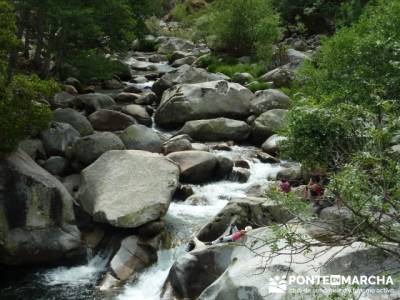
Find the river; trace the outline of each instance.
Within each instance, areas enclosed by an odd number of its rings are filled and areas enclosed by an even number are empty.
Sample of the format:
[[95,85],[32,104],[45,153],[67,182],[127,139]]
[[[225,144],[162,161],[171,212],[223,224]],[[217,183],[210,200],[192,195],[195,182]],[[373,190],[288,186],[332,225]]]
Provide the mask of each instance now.
[[1,280],[1,300],[35,299],[40,300],[54,300],[59,299],[74,300],[89,299],[93,300],[102,299],[129,300],[159,300],[161,288],[173,263],[185,253],[186,244],[197,230],[209,221],[222,209],[231,198],[246,196],[246,190],[255,185],[265,186],[269,183],[268,178],[274,177],[279,170],[279,165],[265,164],[254,158],[255,147],[247,146],[234,146],[231,151],[212,151],[216,154],[225,156],[235,159],[244,159],[249,163],[251,175],[247,183],[242,183],[227,181],[214,182],[202,185],[192,185],[195,194],[204,196],[208,203],[201,205],[193,205],[183,202],[172,202],[165,218],[167,229],[171,232],[174,246],[170,249],[160,250],[158,254],[158,262],[141,273],[135,281],[110,292],[101,292],[96,285],[106,269],[108,253],[100,253],[93,257],[88,254],[88,260],[86,264],[72,267],[61,267],[49,269],[31,270],[22,270]]

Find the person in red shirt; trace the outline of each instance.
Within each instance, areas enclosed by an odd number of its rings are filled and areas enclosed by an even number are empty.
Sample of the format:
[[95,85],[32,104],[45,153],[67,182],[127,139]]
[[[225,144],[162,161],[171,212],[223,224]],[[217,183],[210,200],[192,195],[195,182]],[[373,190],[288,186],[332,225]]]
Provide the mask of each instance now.
[[217,239],[217,240],[210,243],[205,243],[208,245],[212,245],[220,243],[230,242],[234,242],[237,241],[247,234],[248,232],[252,230],[252,227],[250,226],[246,226],[244,230],[241,230],[237,231],[230,235]]
[[290,193],[291,191],[291,185],[289,181],[285,179],[283,179],[280,183],[280,188],[281,192],[286,193]]

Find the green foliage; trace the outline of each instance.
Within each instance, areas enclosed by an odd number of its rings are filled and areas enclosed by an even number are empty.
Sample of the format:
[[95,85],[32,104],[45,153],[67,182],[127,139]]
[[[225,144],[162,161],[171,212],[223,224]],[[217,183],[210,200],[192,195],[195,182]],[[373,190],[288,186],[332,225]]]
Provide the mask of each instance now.
[[255,92],[261,90],[265,90],[269,88],[270,88],[269,84],[265,82],[254,81],[245,86],[253,92]]
[[368,112],[357,106],[343,105],[339,105],[334,108],[325,108],[318,106],[312,106],[308,105],[294,108],[288,113],[287,120],[287,125],[282,134],[289,138],[283,142],[281,152],[283,157],[300,161],[307,168],[311,170],[318,169],[322,170],[337,169],[345,163],[349,161],[354,153],[361,150],[368,139],[368,132],[367,128],[370,127],[373,120]]
[[358,19],[362,12],[364,7],[370,0],[339,0],[335,1],[327,0],[273,0],[274,5],[280,13],[282,17],[287,23],[289,28],[300,33],[330,33],[334,31],[336,25],[349,25]]
[[18,41],[15,35],[16,29],[16,20],[13,7],[9,1],[5,0],[0,0],[0,74],[5,71],[6,61],[10,52],[16,48],[18,44]]
[[264,74],[265,74],[266,69],[264,64],[255,64],[257,63],[251,64],[229,64],[221,62],[217,63],[213,63],[208,66],[208,70],[215,73],[217,72],[222,73],[232,78],[235,73],[249,73],[254,77],[259,77]]
[[268,62],[272,56],[272,46],[274,42],[278,40],[280,36],[279,23],[279,18],[269,1],[261,0],[245,0],[241,1],[231,0],[221,0],[215,2],[210,12],[209,19],[209,24],[202,29],[207,31],[211,45],[218,51],[239,57],[248,55],[257,57]]
[[324,42],[322,49],[317,59],[316,65],[306,64],[300,75],[301,81],[306,83],[300,92],[306,100],[301,102],[300,106],[289,113],[288,125],[284,133],[289,138],[284,147],[284,153],[289,157],[302,162],[309,167],[337,168],[349,161],[353,154],[364,149],[372,128],[376,127],[381,128],[391,115],[397,114],[400,91],[400,30],[400,20],[396,17],[400,12],[400,5],[399,1],[381,0],[378,6],[371,6],[353,27],[340,30],[335,36]]
[[400,17],[400,1],[382,0],[378,6],[371,6],[361,18],[353,27],[340,30],[335,36],[324,43],[316,62],[317,67],[308,65],[302,74],[307,82],[305,90],[305,95],[310,95],[328,105],[336,105],[337,103],[348,102],[367,106],[376,111],[379,109],[378,104],[381,100],[399,100],[400,90]]
[[25,32],[30,32],[29,41],[35,50],[35,63],[45,77],[49,74],[52,59],[55,63],[56,71],[59,72],[70,58],[78,56],[82,52],[93,49],[107,53],[128,49],[138,30],[138,22],[134,14],[134,7],[144,1],[135,2],[127,0],[93,1],[79,1],[75,0],[67,1],[60,0],[44,1],[29,0],[16,2],[17,14],[21,16],[18,26]]
[[400,204],[399,200],[400,192],[400,166],[397,160],[391,159],[390,156],[383,153],[377,154],[373,154],[364,152],[358,155],[336,175],[332,179],[328,188],[335,194],[337,198],[342,200],[344,205],[352,210],[356,223],[360,225],[360,230],[362,239],[372,245],[379,245],[384,241],[400,242],[400,226],[398,216],[400,209]]
[[12,82],[7,86],[2,85],[0,92],[0,138],[1,142],[0,147],[0,154],[4,154],[13,151],[21,140],[29,136],[35,135],[48,126],[51,120],[52,116],[50,109],[43,101],[48,99],[54,95],[54,93],[60,90],[58,84],[54,81],[45,81],[41,80],[36,76],[23,76],[19,75],[14,77]]
[[68,61],[75,69],[75,71],[71,73],[66,69],[62,74],[62,78],[66,78],[72,76],[77,78],[83,82],[87,82],[92,79],[103,80],[109,79],[113,77],[113,75],[124,74],[129,73],[129,67],[123,64],[117,60],[113,60],[104,56],[102,53],[98,53],[95,51],[86,51],[88,52],[83,52],[72,58]]

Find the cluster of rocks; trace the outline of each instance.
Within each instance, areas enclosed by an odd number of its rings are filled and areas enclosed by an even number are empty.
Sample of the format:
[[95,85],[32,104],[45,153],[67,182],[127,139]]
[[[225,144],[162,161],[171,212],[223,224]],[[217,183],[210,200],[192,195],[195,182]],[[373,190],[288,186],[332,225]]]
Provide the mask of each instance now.
[[[262,146],[257,156],[262,162],[279,163],[274,157],[279,151],[279,143],[285,138],[275,135],[284,124],[285,115],[293,103],[285,94],[273,88],[255,93],[222,74],[214,74],[195,66],[196,58],[208,53],[208,49],[177,38],[162,37],[157,40],[159,46],[157,54],[136,52],[128,62],[130,73],[86,87],[73,77],[66,80],[64,91],[55,95],[50,104],[54,118],[49,128],[38,135],[22,142],[18,151],[6,158],[0,160],[0,263],[16,265],[64,262],[84,254],[85,242],[97,240],[91,247],[96,248],[103,239],[91,236],[92,232],[119,232],[114,252],[102,288],[108,288],[128,279],[157,259],[157,250],[164,233],[163,219],[173,197],[185,199],[192,195],[185,190],[185,184],[225,179],[245,182],[250,175],[245,162],[239,162],[213,154],[212,149],[228,150],[236,142],[253,142]],[[155,130],[153,120],[156,126],[178,129],[174,135]],[[167,54],[172,53],[167,64]],[[192,199],[195,205],[200,199]]]

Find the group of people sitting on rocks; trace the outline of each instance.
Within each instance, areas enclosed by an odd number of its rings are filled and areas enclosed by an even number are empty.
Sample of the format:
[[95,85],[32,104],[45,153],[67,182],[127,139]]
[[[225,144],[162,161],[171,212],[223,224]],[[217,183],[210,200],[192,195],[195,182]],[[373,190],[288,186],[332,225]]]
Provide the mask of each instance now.
[[[332,205],[332,203],[325,198],[324,192],[325,192],[320,174],[312,174],[308,183],[305,187],[303,191],[303,195],[304,199],[305,199],[311,203],[314,212],[318,214],[323,209]],[[284,179],[280,183],[280,191],[284,193],[290,193],[292,190],[292,186],[289,181]]]

